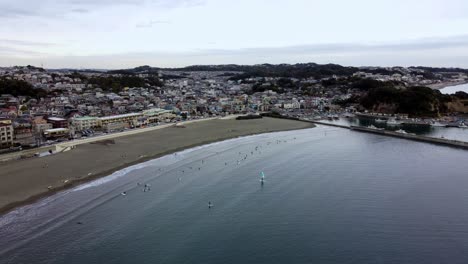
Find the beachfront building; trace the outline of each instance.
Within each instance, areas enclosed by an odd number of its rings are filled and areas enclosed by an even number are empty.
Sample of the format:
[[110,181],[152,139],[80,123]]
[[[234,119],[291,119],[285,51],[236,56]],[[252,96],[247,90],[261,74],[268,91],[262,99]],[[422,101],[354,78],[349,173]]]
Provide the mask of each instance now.
[[103,130],[107,132],[113,132],[122,130],[126,128],[134,127],[138,125],[139,125],[139,119],[143,117],[143,113],[131,113],[127,114],[119,115],[103,117],[99,118],[100,124]]
[[50,117],[46,120],[48,120],[48,122],[52,124],[53,128],[67,128],[69,127],[68,122],[66,119],[57,117]]
[[12,146],[13,144],[13,140],[14,134],[13,125],[11,124],[11,120],[0,120],[0,148],[7,148]]
[[70,132],[71,131],[67,128],[56,128],[52,129],[49,129],[44,131],[44,137],[47,139],[58,139],[62,138],[65,139],[69,138]]
[[170,110],[166,110],[159,108],[152,108],[154,109],[150,109],[143,112],[143,114],[146,118],[146,119],[149,124],[154,123],[155,123],[166,120],[167,119],[172,119],[176,117]]
[[36,140],[34,134],[33,126],[31,120],[27,119],[18,118],[13,121],[14,136],[14,142],[16,145],[27,146],[33,146],[36,144]]
[[75,130],[76,131],[83,131],[89,129],[94,129],[100,127],[100,120],[96,117],[76,117],[71,120],[71,123]]

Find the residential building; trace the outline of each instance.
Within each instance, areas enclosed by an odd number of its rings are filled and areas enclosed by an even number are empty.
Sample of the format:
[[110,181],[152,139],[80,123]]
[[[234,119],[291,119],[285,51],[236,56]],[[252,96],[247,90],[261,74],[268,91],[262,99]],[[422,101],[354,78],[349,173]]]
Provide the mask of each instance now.
[[68,121],[66,119],[58,117],[51,117],[47,118],[48,122],[52,124],[53,128],[68,128],[69,126]]
[[94,129],[100,127],[100,120],[96,117],[89,117],[85,116],[87,117],[77,117],[72,119],[71,122],[72,125],[76,131],[82,131],[88,129]]
[[116,115],[112,116],[108,116],[99,118],[101,126],[104,130],[109,130],[109,126],[113,128],[113,124],[121,124],[126,128],[137,126],[139,122],[138,121],[139,118],[143,117],[143,113],[130,113],[128,114]]
[[67,128],[56,128],[52,129],[49,129],[44,131],[44,137],[47,139],[59,139],[61,138],[66,139],[68,138],[70,134],[70,130]]
[[0,120],[0,148],[7,148],[12,146],[13,144],[14,133],[13,126],[10,120]]

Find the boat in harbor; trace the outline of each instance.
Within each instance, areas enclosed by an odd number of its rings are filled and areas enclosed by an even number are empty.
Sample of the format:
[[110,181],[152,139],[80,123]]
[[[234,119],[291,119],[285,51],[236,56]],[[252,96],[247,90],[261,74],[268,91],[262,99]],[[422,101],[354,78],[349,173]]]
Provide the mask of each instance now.
[[387,121],[388,120],[378,118],[378,119],[375,120],[375,122],[380,123],[386,123]]
[[451,128],[449,127],[458,128],[468,128],[468,126],[463,122],[458,121],[456,122],[452,122],[447,124],[446,127]]
[[430,122],[420,119],[407,119],[402,121],[402,124],[407,125],[430,125]]
[[405,130],[401,129],[394,131],[397,133],[405,134],[408,134]]
[[387,122],[387,125],[390,126],[397,126],[401,125],[401,122],[397,121],[396,119],[392,118],[393,119],[389,119]]
[[370,129],[379,130],[384,130],[384,128],[380,128],[373,126],[375,125],[371,125],[367,127]]
[[437,121],[432,121],[430,124],[430,126],[435,127],[446,127],[446,124],[441,123]]

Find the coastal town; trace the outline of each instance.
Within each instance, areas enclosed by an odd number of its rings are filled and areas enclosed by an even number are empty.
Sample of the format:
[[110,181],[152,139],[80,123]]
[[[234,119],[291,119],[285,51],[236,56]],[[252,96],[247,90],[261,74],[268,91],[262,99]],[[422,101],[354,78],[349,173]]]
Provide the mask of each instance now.
[[[389,83],[407,86],[424,86],[436,89],[452,85],[468,83],[468,75],[466,71],[435,72],[424,69],[396,67],[390,68],[379,68],[365,67],[346,73],[346,76],[334,74],[302,78],[298,77],[265,76],[261,73],[257,76],[233,69],[216,67],[184,70],[176,69],[155,69],[148,66],[136,68],[132,71],[48,70],[32,66],[0,68],[0,78],[4,81],[3,85],[19,84],[28,86],[25,92],[0,93],[0,150],[6,152],[38,147],[65,141],[91,137],[134,129],[156,126],[165,123],[241,114],[275,113],[284,116],[309,120],[331,120],[343,117],[349,118],[358,115],[377,119],[382,122],[416,123],[429,125],[466,127],[463,105],[459,113],[452,111],[442,116],[426,118],[414,118],[403,112],[396,113],[367,109],[352,99],[366,94],[361,86],[352,84],[373,81],[377,86]],[[465,105],[468,98],[462,98]]]

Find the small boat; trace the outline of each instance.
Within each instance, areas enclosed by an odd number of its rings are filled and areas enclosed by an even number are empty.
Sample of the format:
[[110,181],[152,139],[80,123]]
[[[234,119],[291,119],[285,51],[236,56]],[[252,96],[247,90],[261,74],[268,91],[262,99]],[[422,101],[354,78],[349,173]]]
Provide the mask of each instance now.
[[408,134],[405,130],[400,129],[394,132],[397,132],[395,133]]
[[435,121],[434,121],[429,124],[433,127],[446,127],[446,124],[443,124],[439,122]]
[[122,196],[126,196],[128,194],[126,192],[122,192],[121,194]]
[[262,185],[264,184],[265,180],[265,176],[263,170],[261,173],[261,177],[260,181]]
[[371,125],[367,127],[370,129],[377,130],[384,130],[384,128],[380,128],[373,126],[375,125]]
[[380,123],[384,123],[388,122],[384,119],[381,119],[379,118],[375,120],[375,122]]
[[457,127],[462,128],[468,128],[468,126],[464,123],[462,123]]
[[402,124],[395,119],[390,119],[387,121],[387,125],[390,126],[398,126]]
[[213,205],[210,200],[208,203],[208,208],[210,208],[210,210],[213,206]]

